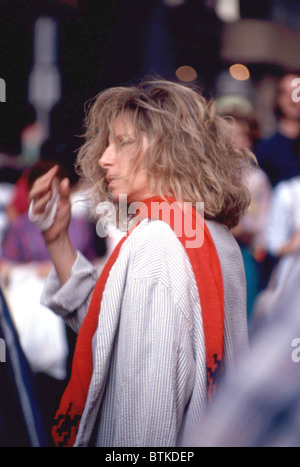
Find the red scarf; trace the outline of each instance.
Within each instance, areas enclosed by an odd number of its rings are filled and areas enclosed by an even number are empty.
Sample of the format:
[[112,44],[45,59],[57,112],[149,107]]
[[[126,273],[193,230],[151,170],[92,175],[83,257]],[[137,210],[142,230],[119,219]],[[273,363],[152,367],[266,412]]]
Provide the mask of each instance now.
[[[176,213],[182,217],[171,216],[167,217],[162,214],[162,210],[158,213],[151,208],[151,203],[164,203],[162,199],[157,197],[143,201],[143,207],[147,206],[147,215],[143,212],[138,219],[145,217],[160,219],[168,223],[175,232],[183,245],[190,260],[197,284],[200,299],[204,332],[206,352],[208,401],[210,401],[216,390],[216,378],[223,365],[224,343],[224,298],[222,274],[218,256],[213,240],[203,220],[194,208],[189,207],[184,213],[177,206]],[[118,244],[109,258],[96,284],[87,314],[83,321],[78,336],[73,361],[71,378],[62,398],[59,408],[56,414],[52,431],[52,435],[56,446],[70,446],[74,444],[80,421],[86,401],[93,370],[92,355],[92,338],[97,328],[102,296],[110,270],[117,259],[121,248],[132,229]],[[187,221],[192,222],[194,229],[197,221],[197,228],[203,228],[203,246],[189,247],[194,239],[185,233]],[[174,206],[175,200],[168,198],[168,204]],[[182,228],[179,236],[177,230],[181,223]]]

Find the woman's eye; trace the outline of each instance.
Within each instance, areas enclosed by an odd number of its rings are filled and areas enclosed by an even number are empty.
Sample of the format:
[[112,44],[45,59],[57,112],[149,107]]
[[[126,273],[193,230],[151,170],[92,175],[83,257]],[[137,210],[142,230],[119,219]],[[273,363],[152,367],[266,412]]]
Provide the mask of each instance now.
[[127,145],[132,143],[132,140],[128,138],[124,138],[124,139],[119,140],[119,144],[122,146]]

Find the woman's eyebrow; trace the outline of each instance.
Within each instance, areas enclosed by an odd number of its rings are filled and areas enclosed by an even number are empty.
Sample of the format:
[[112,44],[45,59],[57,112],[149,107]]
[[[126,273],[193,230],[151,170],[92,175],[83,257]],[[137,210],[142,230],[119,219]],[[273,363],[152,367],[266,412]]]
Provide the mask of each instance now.
[[117,139],[121,139],[125,138],[130,139],[134,139],[134,135],[133,135],[129,133],[118,133],[113,136]]

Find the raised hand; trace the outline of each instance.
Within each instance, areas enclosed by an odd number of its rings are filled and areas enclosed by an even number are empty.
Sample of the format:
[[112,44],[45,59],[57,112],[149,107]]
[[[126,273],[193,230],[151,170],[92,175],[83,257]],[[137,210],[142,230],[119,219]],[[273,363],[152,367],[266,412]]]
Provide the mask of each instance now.
[[59,239],[62,235],[66,235],[67,233],[71,217],[70,188],[69,180],[66,178],[61,181],[60,182],[56,176],[58,171],[58,165],[52,168],[45,174],[36,180],[29,194],[30,200],[33,201],[32,214],[36,216],[40,216],[45,213],[46,207],[51,198],[55,190],[58,194],[59,198],[57,205],[57,208],[54,221],[51,226],[42,232],[44,237],[45,242],[47,245]]
[[30,192],[29,197],[32,202],[33,200],[32,215],[39,215],[44,214],[48,202],[51,200],[54,190],[57,190],[59,197],[55,216],[52,225],[42,232],[45,242],[61,283],[64,284],[70,276],[72,267],[76,258],[76,252],[69,239],[68,230],[71,219],[70,184],[67,177],[60,181],[56,176],[59,168],[58,165],[49,170],[48,172],[36,180]]

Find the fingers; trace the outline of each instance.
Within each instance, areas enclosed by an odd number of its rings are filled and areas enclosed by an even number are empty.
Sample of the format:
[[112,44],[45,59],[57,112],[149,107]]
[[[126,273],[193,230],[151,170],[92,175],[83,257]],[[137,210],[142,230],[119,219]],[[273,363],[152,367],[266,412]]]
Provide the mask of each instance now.
[[34,215],[43,214],[49,201],[50,201],[55,190],[58,192],[60,199],[60,205],[62,206],[65,202],[69,202],[70,187],[70,183],[68,178],[66,178],[61,181],[56,177],[58,169],[58,165],[56,165],[44,175],[38,178],[35,182],[30,192],[29,197],[31,201],[33,201],[32,211]]
[[48,190],[44,195],[34,199],[33,210],[33,214],[36,215],[44,213],[46,207],[52,196],[52,190]]
[[43,197],[49,192],[50,192],[50,199],[51,197],[52,189],[52,185],[56,175],[59,167],[57,165],[52,168],[45,174],[38,178],[35,182],[29,194],[29,197],[31,201],[33,200],[35,204],[37,200]]
[[59,194],[62,199],[67,199],[69,198],[70,190],[70,183],[68,178],[64,178],[61,182],[58,188],[58,190]]

